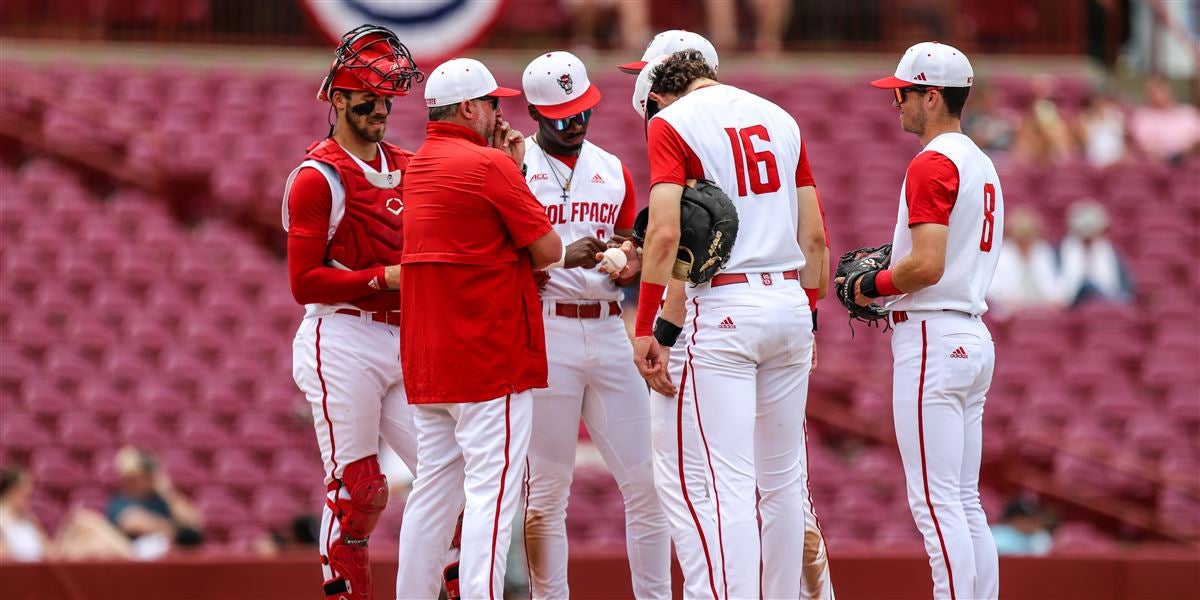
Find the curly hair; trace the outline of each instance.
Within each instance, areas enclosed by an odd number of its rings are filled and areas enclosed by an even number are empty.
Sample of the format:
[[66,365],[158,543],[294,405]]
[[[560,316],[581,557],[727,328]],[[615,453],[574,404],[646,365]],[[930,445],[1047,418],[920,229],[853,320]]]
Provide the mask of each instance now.
[[675,52],[665,62],[654,69],[652,73],[653,83],[650,90],[655,93],[681,96],[695,80],[702,78],[717,80],[716,74],[699,51],[690,49]]

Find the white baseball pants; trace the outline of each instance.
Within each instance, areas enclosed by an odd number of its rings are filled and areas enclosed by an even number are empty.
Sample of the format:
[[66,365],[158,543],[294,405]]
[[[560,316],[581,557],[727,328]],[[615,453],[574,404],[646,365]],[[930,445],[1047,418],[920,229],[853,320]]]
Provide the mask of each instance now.
[[536,600],[569,598],[567,578],[568,545],[565,518],[578,441],[578,426],[581,416],[592,439],[612,473],[624,498],[627,548],[635,598],[669,598],[671,594],[670,557],[670,532],[655,490],[650,437],[650,412],[647,389],[630,359],[633,351],[621,319],[615,315],[606,318],[580,319],[556,316],[545,317],[550,387],[533,391],[533,428],[529,449],[524,540],[529,563],[531,596]]
[[992,337],[981,319],[950,311],[909,311],[907,321],[896,324],[892,338],[894,362],[893,385],[893,404],[896,435],[906,475],[908,501],[917,527],[923,535],[932,570],[935,597],[957,600],[998,598],[999,584],[997,553],[979,497],[978,484],[982,443],[982,419],[987,391],[992,380],[995,356]]
[[[503,598],[503,587],[513,519],[519,506],[532,420],[532,398],[529,390],[482,402],[416,405],[414,419],[418,433],[418,460],[416,478],[406,506],[400,540],[396,598],[426,600],[438,597],[442,579],[443,552],[433,550],[445,548],[451,543],[458,513],[463,512],[459,572],[460,592],[462,599]],[[460,491],[457,495],[445,493],[452,487]]]
[[747,283],[689,289],[686,357],[681,378],[682,395],[693,406],[715,511],[716,551],[723,559],[723,584],[716,594],[726,598],[799,598],[802,579],[795,560],[804,556],[806,521],[805,508],[808,497],[804,438],[805,409],[813,343],[812,323],[807,298],[798,282],[776,274],[770,279],[751,275]]
[[[397,453],[410,469],[416,468],[417,444],[412,408],[408,405],[402,380],[398,327],[373,321],[368,317],[331,314],[303,319],[293,340],[293,377],[298,387],[306,396],[312,411],[317,441],[324,461],[326,485],[341,477],[345,465],[378,454],[381,436]],[[331,508],[324,504],[320,534],[321,555],[326,557],[330,541],[342,535]],[[325,580],[333,576],[329,567],[323,566]],[[334,500],[335,490],[327,496]]]

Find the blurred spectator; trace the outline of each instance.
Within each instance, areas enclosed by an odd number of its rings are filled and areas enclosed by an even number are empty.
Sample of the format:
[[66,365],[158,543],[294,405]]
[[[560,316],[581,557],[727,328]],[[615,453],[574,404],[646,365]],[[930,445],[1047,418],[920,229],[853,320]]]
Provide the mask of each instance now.
[[1042,237],[1042,224],[1039,215],[1025,207],[1013,211],[1006,221],[1006,239],[1001,248],[996,271],[989,292],[989,300],[1002,315],[1025,309],[1055,308],[1063,305],[1055,248]]
[[253,540],[251,546],[253,553],[257,556],[265,558],[273,558],[283,554],[296,554],[307,553],[316,549],[319,542],[320,519],[312,514],[301,514],[296,516],[285,526],[273,528],[268,532]]
[[1044,555],[1050,552],[1053,542],[1052,538],[1046,527],[1046,518],[1039,506],[1030,499],[1014,499],[1006,506],[1001,522],[993,525],[991,529],[999,555]]
[[1145,105],[1137,107],[1132,111],[1129,128],[1134,146],[1145,157],[1163,162],[1176,164],[1200,150],[1200,109],[1191,105],[1177,103],[1166,79],[1154,75],[1145,82]]
[[[749,0],[749,9],[753,16],[755,36],[753,46],[754,51],[764,57],[775,57],[783,51],[783,42],[790,16],[791,2],[779,0]],[[738,4],[735,0],[706,0],[705,6],[707,26],[713,45],[721,52],[737,50],[739,44],[738,35],[739,31]]]
[[1091,165],[1102,168],[1121,162],[1126,158],[1126,121],[1124,113],[1108,91],[1095,91],[1086,101],[1078,120],[1078,136],[1083,149],[1084,156]]
[[26,471],[12,468],[0,471],[0,561],[31,562],[56,559],[63,560],[132,558],[130,542],[100,515],[94,511],[80,508],[72,509],[63,520],[57,539],[50,540],[32,510],[30,503],[35,484]]
[[1111,302],[1126,303],[1133,298],[1133,287],[1127,267],[1108,238],[1104,236],[1109,224],[1108,213],[1102,205],[1090,198],[1074,202],[1068,209],[1068,234],[1058,247],[1063,300],[1073,306],[1092,298],[1100,298]]
[[[585,52],[593,47],[596,36],[607,37],[612,31],[613,20],[605,17],[611,12],[615,12],[616,38],[614,46],[620,49],[640,52],[644,49],[646,41],[652,36],[649,27],[649,6],[647,0],[568,0],[563,4],[570,10],[572,25],[572,47],[577,52]],[[602,31],[597,31],[597,24],[608,24]]]
[[149,559],[160,557],[170,550],[172,545],[193,546],[202,542],[200,513],[174,486],[153,457],[139,449],[127,446],[117,452],[114,462],[119,479],[119,488],[110,501],[107,511],[108,519],[134,541],[134,553],[138,558]]
[[1057,78],[1047,74],[1039,74],[1032,78],[1030,88],[1032,99],[1027,110],[1021,117],[1017,130],[1013,150],[1018,159],[1032,163],[1060,163],[1069,161],[1075,154],[1073,137],[1060,107],[1057,88],[1059,84]]
[[964,132],[982,149],[990,155],[1006,153],[1010,148],[1014,137],[1013,116],[998,105],[995,94],[988,88],[981,85],[971,91],[972,107],[964,111],[962,123]]

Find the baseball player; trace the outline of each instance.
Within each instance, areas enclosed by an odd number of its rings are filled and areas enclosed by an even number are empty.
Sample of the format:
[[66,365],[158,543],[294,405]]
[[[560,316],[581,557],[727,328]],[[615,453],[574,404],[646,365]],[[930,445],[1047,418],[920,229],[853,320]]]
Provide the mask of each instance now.
[[894,424],[905,472],[910,507],[930,557],[935,597],[957,599],[998,598],[999,588],[997,553],[978,494],[984,403],[993,375],[995,346],[981,316],[988,309],[984,298],[993,277],[1003,239],[1004,205],[1000,182],[992,162],[961,130],[959,118],[974,79],[971,65],[964,53],[949,45],[925,41],[908,48],[892,76],[872,81],[873,86],[893,90],[903,129],[918,136],[925,147],[910,163],[901,187],[890,269],[871,271],[853,281],[856,303],[865,306],[874,298],[887,296],[892,325]]
[[305,160],[288,176],[281,219],[288,234],[287,257],[292,293],[306,311],[293,342],[293,376],[311,405],[318,444],[323,455],[328,493],[319,536],[326,598],[364,600],[372,597],[367,542],[388,500],[387,485],[377,459],[380,435],[412,469],[416,467],[416,442],[411,413],[405,398],[398,353],[399,295],[402,197],[399,185],[411,153],[382,141],[394,97],[407,95],[411,83],[422,77],[406,47],[386,28],[365,25],[346,33],[317,97],[331,104],[336,117],[328,138],[309,147]]
[[[668,357],[658,338],[675,337],[655,332],[655,316],[674,263],[680,232],[680,199],[687,180],[709,179],[726,192],[737,208],[741,229],[724,273],[686,291],[685,358],[676,393],[693,408],[714,509],[715,540],[693,516],[706,555],[711,556],[710,596],[737,598],[780,598],[801,596],[801,580],[794,560],[804,555],[807,487],[804,457],[804,419],[808,377],[812,358],[813,323],[809,297],[819,292],[825,241],[813,180],[795,121],[778,106],[742,90],[721,84],[699,51],[676,52],[651,72],[648,137],[652,185],[633,356],[641,374],[661,391],[673,391],[662,380]],[[682,312],[673,294],[662,312],[668,318]]]
[[581,416],[624,497],[628,553],[636,598],[670,598],[670,534],[654,486],[647,391],[628,358],[632,349],[620,316],[621,284],[630,285],[636,278],[640,260],[631,247],[626,251],[627,263],[616,280],[595,267],[608,242],[631,235],[636,206],[631,176],[619,159],[585,140],[592,113],[601,96],[579,58],[565,51],[544,53],[526,66],[522,87],[538,132],[525,140],[526,181],[566,246],[562,265],[547,271],[551,275],[542,293],[550,387],[533,391],[534,419],[528,459],[527,500],[524,532],[532,598],[567,598],[567,539],[565,521]]
[[[715,538],[715,533],[707,533],[703,524],[716,521],[704,481],[705,463],[702,445],[685,398],[680,399],[674,392],[667,395],[651,390],[656,476],[660,499],[671,523],[677,556],[684,574],[686,594],[690,598],[709,594],[712,556],[720,554],[707,552],[707,541]],[[806,539],[800,567],[803,582],[801,598],[834,598],[825,543],[810,497],[806,497],[803,511],[806,521]],[[670,56],[643,56],[643,60],[621,66],[622,71],[641,64],[632,101],[634,109],[645,120],[659,108],[649,97],[653,69]],[[696,34],[684,31],[668,31],[655,36],[646,54],[663,47],[670,52],[687,49],[699,50],[710,65],[716,65],[717,58],[711,44]],[[685,337],[677,343],[675,352],[671,353],[667,371],[661,376],[677,382],[683,370]],[[660,322],[678,327],[685,318],[684,304],[667,301]],[[828,282],[828,254],[827,249],[819,259],[823,268],[820,289],[809,297],[815,320],[817,298],[824,297]],[[682,283],[672,280],[667,293],[683,296]],[[816,347],[814,343],[812,369],[816,367]],[[670,315],[669,306],[678,306],[678,312]],[[823,228],[825,214],[821,211]],[[680,470],[679,462],[686,463]]]
[[[504,121],[500,101],[521,92],[499,86],[486,67],[476,60],[458,58],[439,65],[431,73],[424,92],[429,114],[426,140],[412,159],[406,174],[402,286],[420,292],[402,294],[403,311],[422,318],[407,318],[400,323],[404,379],[418,434],[418,465],[401,532],[397,598],[437,598],[441,557],[428,550],[447,546],[455,530],[453,516],[463,509],[458,580],[462,598],[502,598],[511,527],[519,503],[532,422],[532,389],[546,387],[547,373],[541,305],[532,272],[562,259],[562,244],[540,204],[530,192],[520,171],[525,153],[524,138]],[[458,488],[456,495],[445,494],[447,487]]]

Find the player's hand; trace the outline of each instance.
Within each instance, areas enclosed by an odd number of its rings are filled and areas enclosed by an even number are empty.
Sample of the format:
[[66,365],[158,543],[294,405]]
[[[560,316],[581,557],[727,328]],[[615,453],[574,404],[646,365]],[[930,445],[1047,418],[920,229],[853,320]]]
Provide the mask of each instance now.
[[667,361],[669,355],[653,336],[641,336],[634,339],[634,361],[639,373],[651,386],[655,391],[667,396],[674,396],[677,391],[676,386],[670,381],[670,377],[667,371]]
[[[855,303],[861,306],[866,306],[872,303],[872,299],[862,295],[861,290],[861,277],[855,281],[854,289],[855,299]],[[834,280],[834,284],[840,284],[844,282],[845,278],[843,277],[839,277]]]
[[812,360],[810,368],[810,375],[816,370],[818,362],[817,346],[814,339],[812,351]]
[[394,265],[389,265],[385,267],[385,283],[388,289],[396,290],[400,289],[401,265],[398,264]]
[[603,252],[606,248],[605,244],[596,238],[588,236],[580,239],[567,245],[564,252],[564,263],[563,268],[593,268],[598,264]]
[[492,147],[498,148],[511,158],[518,167],[522,165],[524,161],[525,148],[524,143],[524,137],[521,133],[501,118],[497,117],[496,127],[491,142]]
[[597,253],[595,258],[600,265],[598,268],[599,271],[609,274],[610,278],[614,280],[621,279],[629,279],[641,271],[641,257],[632,243],[628,241],[624,241],[619,247],[624,253],[627,259],[627,262],[624,268],[616,272],[608,270],[607,266],[602,263],[604,256],[603,252]]

